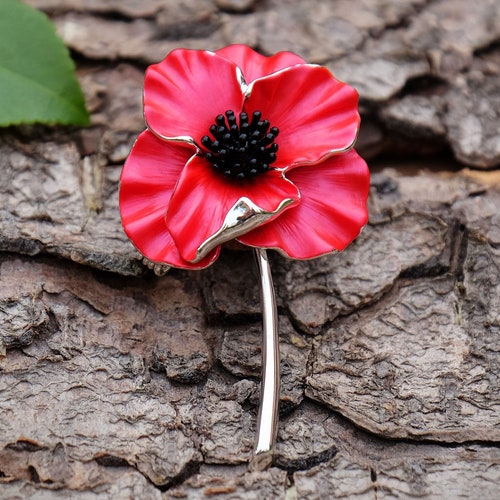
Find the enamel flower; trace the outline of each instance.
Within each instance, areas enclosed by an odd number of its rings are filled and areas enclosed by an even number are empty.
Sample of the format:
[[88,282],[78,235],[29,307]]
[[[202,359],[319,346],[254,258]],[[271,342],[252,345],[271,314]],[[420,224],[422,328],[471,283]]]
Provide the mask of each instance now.
[[147,128],[137,139],[121,173],[120,208],[124,230],[140,252],[151,261],[183,269],[201,269],[213,263],[224,243],[234,240],[254,248],[259,272],[263,314],[261,402],[257,419],[256,440],[250,467],[263,470],[272,463],[277,430],[280,385],[278,314],[266,248],[276,249],[291,258],[307,259],[343,249],[358,235],[368,218],[366,205],[369,187],[369,172],[366,164],[353,148],[359,127],[358,98],[354,89],[335,79],[326,68],[308,64],[294,53],[282,52],[266,58],[244,45],[233,45],[214,52],[178,49],[171,52],[163,61],[148,68],[145,79],[144,110]]
[[151,261],[185,269],[201,269],[213,263],[218,256],[222,244],[233,239],[251,247],[276,249],[290,258],[307,259],[343,249],[356,237],[367,221],[366,203],[369,187],[369,174],[366,164],[353,148],[360,123],[357,94],[353,88],[335,79],[326,68],[309,64],[293,53],[282,52],[266,58],[244,45],[233,45],[214,52],[197,50],[174,49],[161,63],[150,66],[146,72],[144,94],[144,113],[148,128],[137,139],[122,171],[120,194],[120,210],[125,231],[138,250]]

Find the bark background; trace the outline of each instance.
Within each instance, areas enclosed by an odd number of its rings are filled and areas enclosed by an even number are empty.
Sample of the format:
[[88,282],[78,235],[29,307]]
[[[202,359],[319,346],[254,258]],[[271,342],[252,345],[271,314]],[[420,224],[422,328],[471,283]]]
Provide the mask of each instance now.
[[[0,131],[0,498],[149,499],[192,498],[260,499],[391,498],[497,498],[500,485],[500,356],[500,172],[500,16],[497,0],[140,0],[28,0],[49,14],[75,57],[93,123],[84,130],[33,126]],[[246,470],[254,438],[260,371],[260,307],[252,253],[227,250],[213,267],[201,272],[171,271],[160,278],[143,264],[121,230],[117,205],[117,184],[122,164],[137,134],[144,128],[141,99],[143,70],[175,47],[214,49],[238,41],[268,53],[291,49],[310,61],[323,64],[360,91],[363,120],[358,149],[369,161],[373,173],[369,223],[358,240],[341,254],[300,263],[272,255],[281,322],[282,410],[275,467],[260,473]]]

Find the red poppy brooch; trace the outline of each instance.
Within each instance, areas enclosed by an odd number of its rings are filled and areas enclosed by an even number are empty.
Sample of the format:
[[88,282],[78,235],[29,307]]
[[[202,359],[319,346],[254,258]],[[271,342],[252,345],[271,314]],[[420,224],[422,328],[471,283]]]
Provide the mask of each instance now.
[[[281,52],[267,58],[244,45],[232,45],[216,51],[176,49],[163,60],[146,70],[144,89],[144,112],[147,128],[138,137],[122,170],[119,203],[124,230],[137,249],[150,261],[184,269],[203,269],[218,258],[222,244],[234,240],[256,249],[262,276],[267,274],[265,249],[274,249],[291,258],[308,259],[344,249],[359,233],[368,218],[366,203],[369,189],[369,173],[366,163],[353,148],[359,130],[358,95],[352,87],[335,79],[327,68],[308,63],[291,52]],[[264,312],[275,307],[263,294]],[[276,330],[275,317],[269,319],[269,329]],[[277,347],[269,345],[274,350],[272,358],[276,358]],[[275,397],[277,386],[271,389]]]

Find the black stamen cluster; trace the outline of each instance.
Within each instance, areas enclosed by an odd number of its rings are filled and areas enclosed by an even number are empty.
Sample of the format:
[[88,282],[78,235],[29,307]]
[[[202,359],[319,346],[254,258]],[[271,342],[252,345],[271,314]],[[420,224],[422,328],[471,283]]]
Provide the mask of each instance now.
[[268,120],[261,120],[261,111],[255,111],[250,121],[246,112],[239,113],[239,126],[234,111],[229,110],[222,114],[218,115],[209,130],[213,138],[206,135],[202,137],[201,143],[209,151],[203,155],[212,165],[214,170],[228,177],[240,180],[252,179],[259,174],[267,172],[272,164],[276,159],[278,145],[274,142],[280,131],[277,127],[271,127]]

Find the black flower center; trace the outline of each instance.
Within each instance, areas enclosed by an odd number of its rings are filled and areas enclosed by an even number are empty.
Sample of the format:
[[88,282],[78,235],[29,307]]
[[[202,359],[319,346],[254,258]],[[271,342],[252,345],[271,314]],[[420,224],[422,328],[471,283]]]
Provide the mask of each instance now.
[[254,111],[250,121],[246,112],[239,113],[239,126],[235,114],[231,109],[222,114],[218,115],[215,119],[215,123],[211,125],[209,131],[212,137],[208,135],[203,136],[201,140],[202,145],[209,151],[203,155],[212,165],[213,169],[227,177],[243,181],[254,177],[269,170],[272,163],[276,161],[276,154],[279,146],[274,142],[279,133],[279,128],[270,126],[269,120],[261,119],[261,111]]

